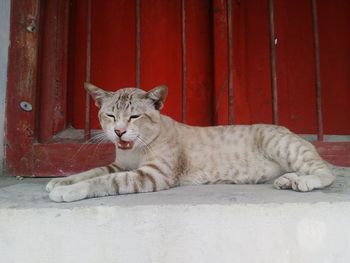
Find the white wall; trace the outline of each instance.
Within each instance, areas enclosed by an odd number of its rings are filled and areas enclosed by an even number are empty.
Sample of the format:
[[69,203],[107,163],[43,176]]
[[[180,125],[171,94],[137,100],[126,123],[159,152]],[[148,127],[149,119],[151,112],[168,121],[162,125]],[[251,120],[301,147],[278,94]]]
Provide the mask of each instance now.
[[4,146],[4,134],[5,114],[4,116],[5,110],[5,104],[7,81],[7,67],[8,57],[9,35],[10,13],[10,0],[0,0],[0,175],[4,174],[3,173]]

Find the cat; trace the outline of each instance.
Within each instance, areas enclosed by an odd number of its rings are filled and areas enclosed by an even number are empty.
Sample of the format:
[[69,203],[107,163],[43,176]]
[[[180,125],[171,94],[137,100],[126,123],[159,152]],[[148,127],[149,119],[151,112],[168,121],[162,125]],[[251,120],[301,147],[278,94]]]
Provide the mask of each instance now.
[[70,202],[87,198],[126,194],[159,191],[182,185],[192,185],[226,183],[233,184],[254,184],[263,183],[274,179],[273,186],[278,189],[291,189],[296,191],[305,192],[326,187],[333,183],[337,175],[350,175],[350,168],[333,166],[322,160],[313,145],[285,128],[279,126],[263,124],[204,127],[194,127],[177,122],[167,116],[160,114],[168,93],[168,88],[164,85],[158,86],[147,92],[137,88],[126,88],[113,92],[108,92],[89,83],[85,83],[85,88],[94,100],[96,105],[99,109],[98,117],[102,128],[107,137],[115,144],[116,152],[116,160],[111,164],[64,178],[54,178],[46,186],[50,199],[56,202]]

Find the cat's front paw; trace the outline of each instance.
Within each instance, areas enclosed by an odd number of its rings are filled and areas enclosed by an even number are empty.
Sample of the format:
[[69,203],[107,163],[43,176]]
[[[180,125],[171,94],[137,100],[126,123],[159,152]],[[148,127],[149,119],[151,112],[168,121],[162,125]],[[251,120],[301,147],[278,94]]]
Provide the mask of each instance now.
[[320,179],[312,175],[309,175],[305,176],[299,176],[296,180],[292,182],[292,189],[296,191],[302,192],[306,192],[311,191],[315,189],[320,188],[321,184]]
[[46,187],[46,191],[48,192],[51,192],[58,183],[62,181],[62,178],[55,178],[51,180],[47,183]]
[[273,184],[275,188],[280,189],[293,189],[294,191],[303,192],[307,192],[321,187],[321,182],[319,178],[317,176],[313,175],[299,176],[295,173],[287,173],[276,179]]
[[53,189],[50,193],[49,196],[52,201],[57,202],[71,202],[80,200],[88,198],[89,188],[87,184],[83,183],[77,183],[79,184],[75,184],[66,186],[58,186],[54,188]]
[[293,182],[294,182],[297,180],[298,176],[296,173],[286,173],[278,178],[274,181],[273,186],[277,189],[291,189],[292,187]]
[[73,182],[69,179],[65,178],[55,178],[51,180],[50,180],[46,186],[46,190],[47,192],[51,192],[55,187],[59,186],[68,185],[72,183]]

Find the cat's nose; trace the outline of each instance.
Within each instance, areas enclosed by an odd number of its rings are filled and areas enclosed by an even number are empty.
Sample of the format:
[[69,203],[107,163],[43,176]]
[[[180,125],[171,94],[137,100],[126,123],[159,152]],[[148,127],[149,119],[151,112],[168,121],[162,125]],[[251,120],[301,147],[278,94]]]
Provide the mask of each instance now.
[[126,131],[125,129],[116,129],[115,132],[118,137],[120,137],[127,132]]

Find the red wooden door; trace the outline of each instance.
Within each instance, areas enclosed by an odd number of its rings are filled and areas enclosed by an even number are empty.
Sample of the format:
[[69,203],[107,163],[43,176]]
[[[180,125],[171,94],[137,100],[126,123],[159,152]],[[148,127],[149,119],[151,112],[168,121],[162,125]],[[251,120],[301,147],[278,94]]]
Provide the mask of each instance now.
[[[7,113],[7,125],[6,166],[9,174],[40,176],[63,176],[110,162],[114,157],[113,146],[108,143],[99,143],[90,138],[91,131],[98,129],[97,110],[83,90],[83,83],[87,80],[110,91],[129,86],[141,87],[147,90],[156,85],[166,83],[169,87],[169,95],[163,113],[188,124],[205,126],[219,124],[279,123],[300,134],[318,134],[321,141],[315,142],[324,157],[339,164],[350,165],[350,142],[322,142],[322,135],[350,135],[350,129],[350,31],[350,2],[343,0],[328,1],[250,0],[167,0],[118,0],[26,1],[12,0],[11,37]],[[321,59],[318,65],[314,55],[318,53]],[[317,64],[321,70],[317,80]],[[315,39],[319,41],[319,48],[315,47]]]

